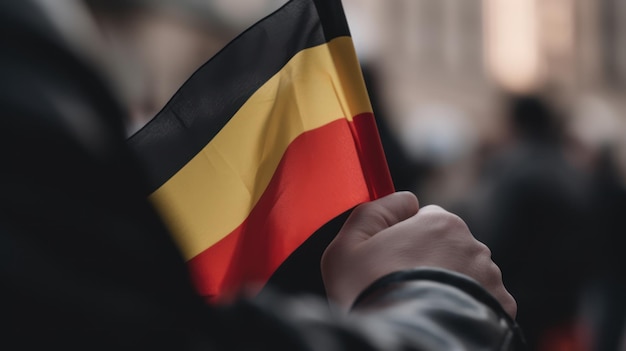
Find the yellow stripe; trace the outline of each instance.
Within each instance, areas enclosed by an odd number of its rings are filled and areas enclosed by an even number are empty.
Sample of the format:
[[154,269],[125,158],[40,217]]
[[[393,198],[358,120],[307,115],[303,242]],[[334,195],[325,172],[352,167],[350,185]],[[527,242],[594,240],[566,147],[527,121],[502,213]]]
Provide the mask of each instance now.
[[328,43],[301,51],[290,60],[287,65],[261,87],[251,97],[207,146],[176,174],[151,195],[173,233],[186,259],[190,259],[227,235],[243,222],[266,188],[288,145],[301,133],[320,127],[339,118],[351,118],[358,114],[372,111],[350,37],[339,37]]

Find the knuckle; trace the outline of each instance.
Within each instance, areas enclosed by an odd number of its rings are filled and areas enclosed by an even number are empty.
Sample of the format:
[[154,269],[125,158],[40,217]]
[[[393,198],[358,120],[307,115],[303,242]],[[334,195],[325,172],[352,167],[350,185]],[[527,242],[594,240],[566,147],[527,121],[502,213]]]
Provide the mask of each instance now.
[[390,226],[387,219],[393,216],[389,209],[375,202],[368,202],[360,205],[356,207],[353,211],[351,215],[361,219],[365,218],[369,218],[381,223],[380,224],[384,226]]
[[489,259],[483,257],[477,261],[477,265],[475,266],[478,273],[480,277],[481,275],[481,280],[485,285],[493,287],[497,290],[504,289],[501,272],[498,266],[494,262]]
[[507,293],[506,293],[509,303],[512,307],[517,308],[517,302],[515,298],[514,298],[512,294],[510,294],[507,290]]
[[489,258],[488,265],[488,270],[494,281],[500,284],[502,281],[502,274],[500,268],[490,259]]
[[517,313],[518,307],[517,303],[515,299],[511,294],[507,292],[506,294],[507,298],[505,303],[503,307],[504,307],[506,311],[508,311],[514,318]]
[[377,206],[371,202],[367,202],[359,205],[352,210],[351,216],[356,217],[364,217],[375,211],[374,206]]
[[[467,234],[471,234],[467,225],[463,219],[457,215],[452,213],[449,213],[449,217],[450,225],[456,230],[462,233]],[[474,236],[468,235],[472,237]]]
[[477,240],[476,239],[477,245],[477,247],[479,254],[483,255],[491,259],[492,255],[492,251],[491,250],[488,246],[481,242]]
[[465,223],[458,215],[449,212],[445,212],[441,214],[442,219],[443,229],[453,233],[463,234],[470,233]]
[[456,221],[454,215],[444,210],[440,207],[435,205],[430,205],[425,207],[426,211],[423,211],[422,216],[425,220],[433,226],[442,231],[447,231],[454,227]]

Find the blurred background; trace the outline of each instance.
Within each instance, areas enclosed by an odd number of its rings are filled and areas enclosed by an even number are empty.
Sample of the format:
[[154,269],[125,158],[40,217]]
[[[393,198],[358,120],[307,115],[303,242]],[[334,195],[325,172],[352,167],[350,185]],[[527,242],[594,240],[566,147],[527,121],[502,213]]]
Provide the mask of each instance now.
[[[619,0],[353,0],[343,0],[357,52],[371,79],[381,115],[411,162],[433,164],[443,172],[419,193],[430,202],[453,203],[473,186],[476,161],[505,141],[510,134],[506,123],[507,103],[512,94],[537,94],[556,110],[573,144],[577,142],[588,163],[596,150],[610,147],[622,178],[626,172],[626,100],[621,98],[626,89],[626,2]],[[286,0],[139,0],[125,1],[85,0],[95,11],[109,39],[127,50],[136,61],[121,60],[120,70],[133,77],[129,82],[135,129],[157,113],[183,82],[201,65],[243,30],[282,5]],[[416,183],[405,187],[421,187]]]
[[[519,302],[519,323],[526,332],[532,350],[626,350],[623,319],[626,314],[626,255],[622,252],[626,242],[626,98],[626,0],[342,0],[378,121],[383,143],[397,189],[415,191],[422,205],[436,203],[461,215],[477,238],[491,246],[494,260],[502,269],[504,282]],[[129,135],[154,116],[192,73],[244,29],[284,4],[285,0],[84,0],[106,42],[118,48],[113,68],[121,79],[120,95],[129,103]]]

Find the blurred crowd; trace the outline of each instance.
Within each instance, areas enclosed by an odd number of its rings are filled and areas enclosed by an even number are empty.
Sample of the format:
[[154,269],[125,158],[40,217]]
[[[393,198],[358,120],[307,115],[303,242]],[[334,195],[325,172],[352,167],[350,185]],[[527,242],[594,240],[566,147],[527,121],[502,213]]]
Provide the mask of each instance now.
[[[599,98],[562,99],[559,90],[544,86],[517,92],[494,84],[484,102],[492,119],[469,117],[476,112],[438,95],[437,103],[417,104],[411,108],[397,108],[392,100],[394,79],[380,62],[363,53],[363,71],[396,188],[415,192],[422,204],[438,203],[457,213],[466,220],[475,236],[491,248],[494,260],[502,269],[504,282],[519,304],[518,319],[533,350],[587,350],[608,351],[625,350],[626,282],[626,215],[626,166],[623,162],[626,118],[620,109],[613,109]],[[123,83],[120,90],[127,102],[132,119],[128,122],[128,134],[132,133],[158,112],[190,74],[245,28],[280,6],[284,1],[249,1],[243,9],[237,1],[141,1],[84,0],[105,39],[123,48],[114,68]],[[358,51],[366,40],[360,33],[377,24],[358,16],[373,6],[372,2],[344,1]],[[472,85],[459,88],[472,98]],[[425,100],[418,88],[414,101]],[[476,127],[488,123],[488,132]],[[388,2],[389,8],[404,1]],[[420,80],[419,74],[406,73]]]

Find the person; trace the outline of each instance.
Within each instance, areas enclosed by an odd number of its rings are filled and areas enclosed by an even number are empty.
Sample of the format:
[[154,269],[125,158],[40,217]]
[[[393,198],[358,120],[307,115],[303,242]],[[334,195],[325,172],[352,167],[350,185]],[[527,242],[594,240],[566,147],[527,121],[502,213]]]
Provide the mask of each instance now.
[[465,205],[468,210],[460,210],[476,237],[491,248],[494,260],[502,269],[504,282],[516,298],[519,305],[518,322],[524,330],[529,349],[541,351],[562,349],[577,350],[585,345],[580,316],[581,293],[588,283],[590,268],[597,257],[593,256],[593,239],[588,233],[598,233],[598,226],[592,223],[592,207],[591,184],[586,174],[566,157],[561,121],[553,106],[542,96],[534,94],[509,95],[506,101],[506,116],[512,138],[485,162],[480,183]]
[[593,189],[593,209],[596,238],[591,244],[590,256],[594,258],[592,263],[591,274],[593,279],[587,292],[587,308],[591,310],[589,319],[592,349],[599,351],[610,351],[619,350],[624,341],[626,334],[626,302],[622,299],[626,294],[626,258],[620,251],[626,244],[626,221],[622,213],[626,205],[626,187],[617,167],[617,163],[613,154],[615,150],[613,145],[607,144],[599,147],[594,158],[592,179]]
[[[330,304],[315,298],[266,293],[261,299],[245,295],[230,303],[207,305],[194,291],[185,263],[165,226],[145,196],[144,174],[125,143],[124,110],[101,70],[72,46],[42,5],[45,1],[26,0],[0,3],[2,37],[0,107],[0,151],[3,164],[0,174],[0,271],[3,344],[10,349],[53,348],[103,350],[147,349],[168,350],[518,350],[524,345],[515,320],[516,303],[502,283],[500,269],[491,261],[489,248],[475,239],[461,218],[435,205],[420,207],[415,195],[402,191],[356,207],[323,256],[321,266]],[[60,2],[54,6],[71,6],[72,2]]]

